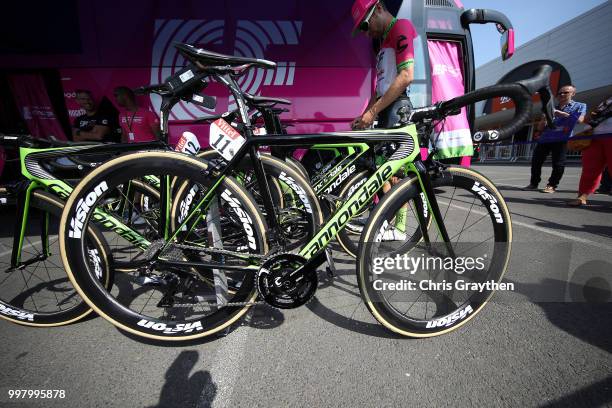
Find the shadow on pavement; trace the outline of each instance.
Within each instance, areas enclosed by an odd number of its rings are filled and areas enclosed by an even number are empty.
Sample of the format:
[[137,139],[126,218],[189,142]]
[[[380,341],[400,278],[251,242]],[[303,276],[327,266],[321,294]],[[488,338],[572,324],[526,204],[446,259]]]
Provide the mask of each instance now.
[[[523,187],[517,187],[508,185],[504,185],[502,181],[501,183],[495,185],[499,190],[510,191],[514,191],[528,193],[535,193],[543,195],[541,196],[554,197],[558,193],[576,193],[576,190],[566,190],[556,189],[556,193],[552,194],[548,193],[544,193],[539,190],[523,190]],[[528,184],[526,182],[525,186]]]
[[612,238],[612,226],[598,225],[589,225],[583,224],[582,227],[577,226],[567,225],[546,221],[541,222],[535,222],[534,225],[554,230],[561,230],[577,232],[584,232],[599,236],[608,238]]
[[272,307],[265,304],[253,306],[250,320],[242,319],[241,324],[254,328],[267,330],[276,328],[283,324],[285,320],[284,315],[281,310]]
[[[612,272],[611,265],[602,261],[592,261],[575,270],[570,282],[547,278],[536,284],[518,282],[508,279],[504,281],[514,283],[517,293],[524,295],[534,304],[541,308],[550,322],[560,329],[571,335],[608,353],[612,353],[612,298],[612,289],[611,280],[604,277],[605,273]],[[609,271],[594,268],[600,268],[604,263]],[[561,301],[564,297],[568,301]]]
[[602,380],[580,389],[570,394],[564,396],[546,404],[540,405],[541,408],[582,407],[600,407],[607,406],[612,400],[612,375]]
[[512,196],[510,197],[505,196],[505,201],[511,203],[515,203],[532,204],[543,205],[548,207],[563,208],[570,210],[588,210],[602,212],[608,212],[612,213],[612,202],[604,200],[596,200],[588,199],[588,205],[576,208],[566,205],[571,199],[558,197],[548,195],[541,197],[520,198]]
[[[374,337],[395,339],[404,338],[387,330],[381,325],[377,323],[371,323],[353,319],[353,316],[346,316],[337,312],[321,303],[321,300],[316,296],[305,306],[313,313],[320,318],[341,328],[358,333]],[[330,278],[325,273],[319,274],[320,280],[317,294],[322,292],[319,290],[331,287],[342,292],[346,296],[350,296],[355,298],[357,307],[361,307],[365,308],[359,292],[358,286],[354,283],[345,279],[344,276],[355,274],[354,268],[338,270],[335,277]],[[340,283],[351,288],[351,290],[339,285]]]
[[577,338],[601,349],[612,354],[612,325],[609,324],[612,317],[612,303],[595,304],[591,303],[535,303],[544,311],[549,321],[559,328]]
[[182,351],[168,369],[165,375],[165,382],[161,390],[158,404],[147,408],[193,407],[210,407],[217,393],[217,387],[212,378],[211,374],[207,371],[200,370],[190,374],[193,369],[197,364],[199,356],[198,352],[194,350]]

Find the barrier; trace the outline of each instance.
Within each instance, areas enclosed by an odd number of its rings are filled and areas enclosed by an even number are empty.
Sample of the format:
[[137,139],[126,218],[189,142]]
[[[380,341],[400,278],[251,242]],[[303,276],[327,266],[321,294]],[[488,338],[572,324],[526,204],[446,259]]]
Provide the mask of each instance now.
[[[509,162],[526,161],[531,161],[534,149],[537,142],[522,142],[510,144],[504,144],[500,143],[496,144],[483,144],[479,145],[479,162],[486,162],[505,161]],[[579,161],[581,157],[581,152],[568,151],[566,157],[566,161]]]

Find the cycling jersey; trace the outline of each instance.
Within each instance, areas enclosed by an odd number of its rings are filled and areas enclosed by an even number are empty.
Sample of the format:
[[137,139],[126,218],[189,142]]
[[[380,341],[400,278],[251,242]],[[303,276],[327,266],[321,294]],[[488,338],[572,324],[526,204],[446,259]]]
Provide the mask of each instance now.
[[[377,55],[377,63],[376,67],[377,73],[376,96],[381,97],[389,88],[395,79],[398,72],[414,64],[414,47],[413,42],[417,35],[416,30],[410,20],[393,18],[383,35],[381,47]],[[408,93],[409,89],[405,91]]]
[[114,123],[117,122],[108,114],[99,110],[92,115],[83,114],[79,116],[74,120],[73,127],[78,130],[85,131],[92,131],[95,126],[103,126],[111,128],[111,131],[106,134],[102,140],[84,139],[82,140],[89,141],[116,142],[120,141],[114,131],[115,129]]

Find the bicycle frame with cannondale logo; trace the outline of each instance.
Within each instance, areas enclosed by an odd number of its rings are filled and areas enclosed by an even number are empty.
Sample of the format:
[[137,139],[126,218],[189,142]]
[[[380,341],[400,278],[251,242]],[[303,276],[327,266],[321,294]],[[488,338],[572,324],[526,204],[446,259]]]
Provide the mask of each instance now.
[[[218,187],[225,178],[230,175],[247,154],[252,157],[257,157],[258,146],[293,146],[308,147],[325,141],[334,144],[374,144],[393,141],[399,144],[399,148],[388,161],[381,165],[361,187],[345,202],[337,210],[321,229],[302,249],[299,254],[308,261],[307,266],[318,267],[325,259],[325,247],[362,207],[367,202],[372,199],[387,181],[403,167],[411,177],[416,177],[425,196],[428,209],[432,214],[442,237],[446,243],[450,253],[453,254],[437,203],[434,196],[432,184],[424,164],[420,159],[417,132],[414,123],[401,128],[364,131],[341,132],[299,135],[273,135],[257,136],[247,135],[246,141],[227,165],[219,173],[202,198],[192,206],[189,213],[168,238],[165,244],[157,253],[160,253],[174,241],[181,231],[192,229],[198,220],[196,215],[206,211],[212,203]],[[195,262],[199,267],[229,270],[233,267],[215,263]],[[159,259],[155,261],[161,266],[179,266],[182,262]],[[136,243],[145,241],[137,232],[130,229],[125,235],[133,236]],[[423,215],[424,211],[416,211],[421,225],[426,225]],[[425,242],[429,242],[427,231],[423,227],[423,237]],[[248,254],[235,253],[238,258],[249,258]],[[259,161],[253,160],[256,172]],[[251,268],[259,268],[256,264]],[[415,205],[419,206],[420,200]]]
[[311,149],[322,150],[331,150],[336,152],[340,149],[346,149],[346,156],[340,154],[332,159],[328,165],[319,172],[320,176],[312,180],[313,188],[318,195],[325,193],[330,194],[335,190],[349,177],[356,172],[357,167],[355,163],[369,151],[370,147],[365,143],[354,144],[346,143],[337,143],[339,144],[319,145],[314,145]]
[[[237,102],[240,116],[244,126],[243,142],[226,166],[218,170],[215,178],[208,187],[204,196],[191,208],[190,212],[172,233],[161,234],[167,238],[156,254],[163,253],[177,238],[181,231],[191,231],[199,220],[197,215],[207,211],[217,193],[217,189],[224,179],[235,171],[248,153],[256,178],[259,183],[265,209],[274,215],[274,207],[272,202],[270,190],[263,166],[259,156],[258,148],[262,146],[276,147],[280,146],[301,147],[308,147],[316,145],[357,145],[362,144],[371,145],[394,142],[399,146],[386,163],[377,168],[364,185],[351,197],[339,207],[331,218],[322,226],[320,231],[303,247],[299,254],[307,260],[307,267],[317,267],[325,261],[325,247],[361,208],[367,202],[402,168],[408,173],[417,177],[421,189],[424,193],[429,210],[448,249],[450,255],[455,256],[441,216],[426,167],[420,159],[418,134],[415,125],[410,123],[401,128],[312,134],[271,134],[254,136],[246,104],[242,92],[233,77],[227,73],[217,73],[211,72],[210,77],[228,88]],[[233,267],[215,263],[196,262],[199,267],[231,270]],[[182,266],[183,262],[163,259],[154,260],[159,266]],[[421,226],[426,225],[419,200],[416,201],[417,215]],[[169,191],[169,181],[167,176],[160,179],[160,192]],[[139,243],[146,239],[131,229],[126,234]],[[267,217],[272,223],[268,225],[270,234],[279,229],[275,217]],[[168,220],[163,220],[164,216],[168,217],[167,211],[160,211],[162,218],[160,224],[169,225]],[[430,242],[426,228],[422,228],[424,242]],[[249,254],[236,253],[235,257],[249,259]],[[162,134],[167,130],[167,121],[162,121]]]

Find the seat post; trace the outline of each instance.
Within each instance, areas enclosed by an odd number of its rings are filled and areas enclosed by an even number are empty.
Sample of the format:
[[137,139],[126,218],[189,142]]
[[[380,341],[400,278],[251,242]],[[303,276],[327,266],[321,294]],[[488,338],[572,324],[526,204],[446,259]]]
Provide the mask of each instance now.
[[169,128],[168,124],[169,118],[169,114],[173,106],[177,103],[179,99],[174,96],[163,95],[160,107],[160,124],[161,138],[164,143],[169,144]]

